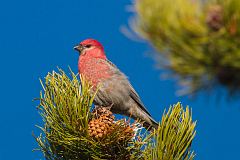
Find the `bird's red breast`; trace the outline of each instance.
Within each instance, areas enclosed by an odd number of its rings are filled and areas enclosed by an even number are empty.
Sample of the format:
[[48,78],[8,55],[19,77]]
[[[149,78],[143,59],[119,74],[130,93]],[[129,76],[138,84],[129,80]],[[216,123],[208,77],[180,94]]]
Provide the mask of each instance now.
[[79,73],[89,81],[92,85],[96,87],[102,80],[105,80],[111,77],[111,73],[109,65],[105,54],[102,48],[95,48],[90,50],[89,50],[84,53],[80,55],[78,63],[78,67]]

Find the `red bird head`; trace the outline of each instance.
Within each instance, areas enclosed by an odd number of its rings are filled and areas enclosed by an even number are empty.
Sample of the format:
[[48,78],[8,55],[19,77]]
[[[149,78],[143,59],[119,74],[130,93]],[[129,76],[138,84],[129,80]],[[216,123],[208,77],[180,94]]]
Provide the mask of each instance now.
[[83,41],[78,45],[73,48],[78,51],[80,55],[80,57],[98,58],[106,59],[106,55],[105,54],[104,49],[101,43],[96,40],[92,39],[87,39]]

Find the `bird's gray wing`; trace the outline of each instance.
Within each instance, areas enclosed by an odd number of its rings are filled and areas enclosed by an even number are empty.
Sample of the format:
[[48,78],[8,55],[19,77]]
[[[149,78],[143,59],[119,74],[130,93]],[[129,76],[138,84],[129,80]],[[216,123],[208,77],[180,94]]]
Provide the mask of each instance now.
[[130,97],[138,104],[140,108],[150,116],[151,116],[151,115],[144,105],[140,99],[140,98],[130,83],[129,82],[130,90]]
[[[139,95],[138,95],[128,80],[128,84],[130,89],[130,97],[138,104],[140,108],[150,116],[151,116],[151,115],[144,105],[140,99]],[[117,69],[117,68],[111,61],[107,60],[108,63],[113,67]]]

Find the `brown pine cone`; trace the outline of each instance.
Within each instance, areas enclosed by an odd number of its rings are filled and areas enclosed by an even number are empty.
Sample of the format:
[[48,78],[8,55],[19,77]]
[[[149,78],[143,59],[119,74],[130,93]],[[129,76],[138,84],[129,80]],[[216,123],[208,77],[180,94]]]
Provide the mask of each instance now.
[[93,110],[93,118],[89,123],[88,132],[89,130],[89,135],[97,139],[101,138],[108,134],[113,130],[114,118],[114,117],[111,111],[107,109],[102,107],[98,107]]
[[207,13],[206,22],[210,29],[215,30],[213,31],[218,31],[219,29],[223,27],[223,10],[222,6],[215,4],[217,5],[214,5],[210,6]]

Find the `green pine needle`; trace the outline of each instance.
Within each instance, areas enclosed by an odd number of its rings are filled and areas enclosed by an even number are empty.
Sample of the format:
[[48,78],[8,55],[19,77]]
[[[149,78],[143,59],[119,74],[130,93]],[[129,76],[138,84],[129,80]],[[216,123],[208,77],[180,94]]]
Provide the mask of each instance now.
[[153,135],[153,141],[148,143],[149,144],[146,150],[145,159],[156,160],[193,160],[194,156],[194,153],[190,151],[191,144],[196,133],[195,128],[196,124],[197,123],[192,121],[191,114],[187,106],[186,111],[184,111],[184,110],[180,103],[177,103],[177,104],[170,108],[167,113],[164,113],[158,129],[157,129]]

